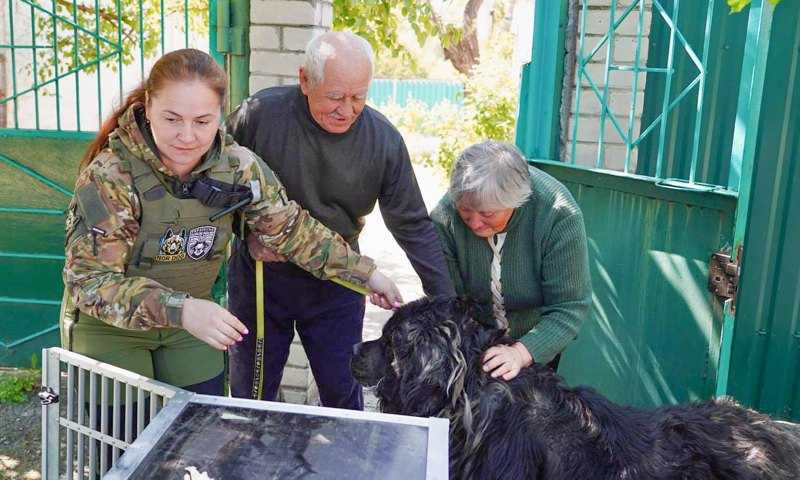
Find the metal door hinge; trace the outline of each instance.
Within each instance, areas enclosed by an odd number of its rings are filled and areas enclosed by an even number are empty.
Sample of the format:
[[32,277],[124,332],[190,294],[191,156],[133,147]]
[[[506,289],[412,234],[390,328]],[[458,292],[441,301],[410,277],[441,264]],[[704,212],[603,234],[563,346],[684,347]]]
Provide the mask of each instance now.
[[240,0],[217,0],[216,9],[216,18],[211,18],[211,28],[216,28],[217,36],[217,43],[216,48],[219,53],[225,53],[237,55],[245,55],[249,48],[249,21],[248,14],[244,10],[249,9],[249,4]]
[[741,246],[737,252],[738,254],[735,262],[733,261],[730,254],[721,251],[712,254],[709,264],[709,278],[708,287],[711,292],[723,301],[731,299],[731,312],[735,312],[735,304],[740,274],[740,263],[742,252]]

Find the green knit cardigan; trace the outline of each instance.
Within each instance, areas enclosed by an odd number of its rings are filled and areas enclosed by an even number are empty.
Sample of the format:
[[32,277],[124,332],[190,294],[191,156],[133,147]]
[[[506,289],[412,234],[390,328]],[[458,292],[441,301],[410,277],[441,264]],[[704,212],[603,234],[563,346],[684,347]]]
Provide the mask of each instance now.
[[[515,210],[506,229],[507,234],[501,260],[501,279],[503,296],[509,324],[509,335],[523,343],[537,363],[548,363],[575,338],[582,322],[588,315],[592,297],[588,261],[587,242],[582,213],[574,198],[563,184],[541,170],[530,167],[532,194],[526,203]],[[431,214],[442,244],[451,276],[457,293],[487,306],[486,311],[491,313],[490,269],[492,253],[486,239],[474,235],[460,218],[451,198],[447,193]]]

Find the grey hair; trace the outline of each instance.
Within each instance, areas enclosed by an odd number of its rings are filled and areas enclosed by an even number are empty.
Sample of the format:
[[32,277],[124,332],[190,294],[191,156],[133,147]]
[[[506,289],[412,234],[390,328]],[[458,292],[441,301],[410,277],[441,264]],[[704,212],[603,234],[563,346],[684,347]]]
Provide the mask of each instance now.
[[372,47],[366,39],[350,31],[333,31],[324,33],[313,38],[307,44],[303,68],[307,75],[312,86],[319,86],[324,80],[324,70],[326,62],[336,53],[337,48],[347,47],[359,51],[366,57],[370,66],[370,79],[374,70],[374,52]]
[[454,202],[459,202],[464,195],[470,195],[472,204],[482,209],[493,210],[519,207],[527,201],[531,194],[529,167],[523,155],[516,146],[508,143],[488,140],[468,147],[459,156],[452,170],[449,189],[449,193]]

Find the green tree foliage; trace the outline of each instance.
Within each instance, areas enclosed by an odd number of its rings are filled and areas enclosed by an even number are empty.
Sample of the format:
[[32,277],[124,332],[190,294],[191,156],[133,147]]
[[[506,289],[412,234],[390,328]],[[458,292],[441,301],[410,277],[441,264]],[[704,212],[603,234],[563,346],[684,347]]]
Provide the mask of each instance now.
[[[752,0],[727,0],[727,3],[731,10],[731,13],[737,13],[741,11],[750,4]],[[782,0],[768,0],[773,5],[777,5]]]
[[426,3],[419,6],[412,0],[393,1],[389,0],[369,1],[347,0],[334,0],[334,13],[333,26],[335,30],[349,29],[367,39],[372,45],[376,52],[388,53],[394,57],[400,57],[404,62],[413,63],[414,59],[399,39],[400,22],[404,19],[408,19],[419,44],[424,44],[429,37],[441,34],[438,25],[432,20],[434,13],[431,5]]
[[424,163],[436,167],[445,172],[449,172],[458,155],[469,145],[487,139],[513,141],[519,89],[518,79],[513,71],[510,59],[514,39],[509,32],[499,31],[494,34],[488,43],[480,62],[474,69],[471,76],[463,76],[464,88],[463,104],[461,108],[448,103],[442,103],[431,108],[420,102],[410,102],[405,108],[394,105],[381,106],[380,110],[392,121],[406,137],[418,135],[435,138],[438,143],[435,150],[423,154],[421,159]]
[[208,35],[208,0],[202,0],[145,0],[137,1],[105,0],[97,3],[93,0],[85,0],[74,2],[70,0],[55,0],[50,8],[39,7],[35,11],[37,45],[56,46],[55,49],[37,49],[37,81],[41,83],[56,77],[56,66],[59,75],[78,70],[87,73],[94,73],[100,64],[116,72],[121,57],[123,66],[137,62],[141,52],[146,60],[160,53],[162,31],[174,25],[173,20],[167,25],[161,25],[162,12],[165,18],[180,19],[176,27],[184,33],[184,16],[186,12],[190,33],[202,36]]
[[416,65],[416,60],[398,38],[399,22],[406,21],[410,24],[419,44],[423,45],[430,38],[438,38],[446,57],[460,73],[471,75],[471,69],[478,63],[479,53],[476,34],[475,18],[483,0],[468,0],[464,8],[464,24],[460,26],[445,23],[433,7],[429,0],[334,0],[334,29],[348,29],[368,39],[378,54],[386,53],[402,59],[413,70]]
[[437,153],[425,160],[430,164],[449,172],[459,154],[471,144],[488,139],[513,142],[519,89],[518,80],[512,71],[510,60],[513,38],[506,31],[495,35],[490,46],[470,77],[465,78],[464,107],[458,116],[440,124],[438,135],[441,140]]
[[34,353],[31,359],[31,369],[7,370],[0,372],[0,403],[23,403],[27,398],[28,394],[36,390],[39,384],[41,378],[41,374],[37,369],[38,359]]

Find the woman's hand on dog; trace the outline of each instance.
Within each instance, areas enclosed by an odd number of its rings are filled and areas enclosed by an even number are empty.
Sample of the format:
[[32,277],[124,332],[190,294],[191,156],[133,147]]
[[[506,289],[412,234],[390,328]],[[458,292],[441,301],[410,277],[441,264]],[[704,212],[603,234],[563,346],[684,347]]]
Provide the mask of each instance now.
[[518,375],[521,369],[530,366],[533,362],[533,358],[525,346],[520,342],[516,342],[510,346],[506,345],[497,345],[490,348],[485,351],[483,367],[484,372],[491,372],[491,377],[495,378],[500,377],[507,381],[512,379]]
[[369,295],[371,303],[387,310],[398,308],[403,305],[403,299],[395,283],[388,277],[376,269],[371,275],[367,282],[367,287],[373,292]]

